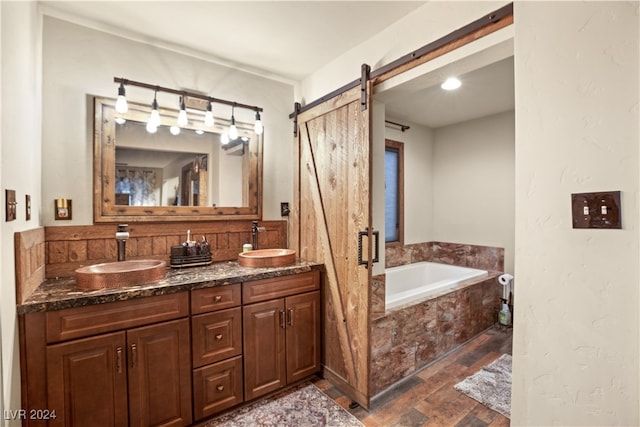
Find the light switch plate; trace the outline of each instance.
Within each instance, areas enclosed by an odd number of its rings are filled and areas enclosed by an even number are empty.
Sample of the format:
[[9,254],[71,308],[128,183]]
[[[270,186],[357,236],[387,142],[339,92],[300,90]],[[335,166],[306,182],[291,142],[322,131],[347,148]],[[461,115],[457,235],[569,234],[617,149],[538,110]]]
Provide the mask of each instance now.
[[621,229],[621,214],[620,191],[609,191],[610,192],[575,193],[571,195],[572,201],[572,212],[573,228]]
[[15,190],[10,190],[6,189],[5,194],[6,202],[5,200],[6,208],[6,221],[12,221],[16,219],[16,210],[17,205],[16,198],[16,194]]

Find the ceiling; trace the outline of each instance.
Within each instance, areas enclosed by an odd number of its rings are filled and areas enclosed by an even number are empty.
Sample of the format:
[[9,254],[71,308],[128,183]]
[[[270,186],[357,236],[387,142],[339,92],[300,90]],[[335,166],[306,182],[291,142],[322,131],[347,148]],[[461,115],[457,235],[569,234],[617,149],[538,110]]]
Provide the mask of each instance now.
[[[422,1],[156,1],[56,1],[40,0],[44,14],[154,45],[173,49],[237,68],[294,83],[300,81],[324,65],[353,48],[426,3]],[[513,109],[513,63],[507,61],[466,72],[461,78],[463,86],[455,92],[443,94],[438,84],[419,88],[394,99],[392,89],[386,95],[389,100],[385,102],[388,115],[434,128],[441,126]]]

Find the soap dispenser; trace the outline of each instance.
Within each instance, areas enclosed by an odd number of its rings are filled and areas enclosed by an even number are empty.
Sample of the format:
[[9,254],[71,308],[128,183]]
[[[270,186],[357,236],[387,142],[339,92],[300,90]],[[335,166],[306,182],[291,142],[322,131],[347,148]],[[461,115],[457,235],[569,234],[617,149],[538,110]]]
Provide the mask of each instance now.
[[511,324],[511,314],[506,300],[502,298],[502,308],[499,313],[498,316],[498,320],[501,325],[508,326]]

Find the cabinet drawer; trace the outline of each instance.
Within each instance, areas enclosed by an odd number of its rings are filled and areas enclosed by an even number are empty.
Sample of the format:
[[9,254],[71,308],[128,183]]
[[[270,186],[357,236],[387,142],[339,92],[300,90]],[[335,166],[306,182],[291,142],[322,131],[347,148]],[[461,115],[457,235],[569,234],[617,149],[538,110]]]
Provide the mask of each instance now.
[[46,337],[48,343],[89,336],[128,328],[156,323],[162,321],[188,316],[189,312],[188,296],[187,292],[155,296],[126,301],[117,302],[46,312]]
[[242,357],[239,356],[211,365],[193,370],[194,404],[194,419],[198,420],[214,414],[243,402],[242,375]]
[[191,308],[192,314],[196,314],[208,312],[239,306],[241,303],[241,285],[239,284],[220,286],[195,290],[191,291]]
[[247,282],[242,284],[243,297],[243,304],[247,304],[264,301],[319,289],[320,283],[319,274],[318,270],[306,273]]
[[193,366],[198,367],[242,354],[242,316],[240,307],[224,310],[193,316],[192,315],[193,359]]

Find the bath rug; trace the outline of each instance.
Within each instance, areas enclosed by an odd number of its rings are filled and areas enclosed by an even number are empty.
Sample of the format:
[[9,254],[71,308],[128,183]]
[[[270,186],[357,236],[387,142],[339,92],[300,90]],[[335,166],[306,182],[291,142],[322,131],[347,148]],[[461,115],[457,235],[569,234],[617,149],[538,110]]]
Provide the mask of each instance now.
[[362,423],[328,396],[321,391],[313,383],[305,383],[293,389],[259,401],[210,420],[198,427],[289,427],[311,426],[340,427],[363,427]]
[[493,362],[454,386],[455,389],[465,394],[483,404],[491,409],[496,411],[510,419],[511,391],[511,374],[512,358],[509,354],[504,354]]

